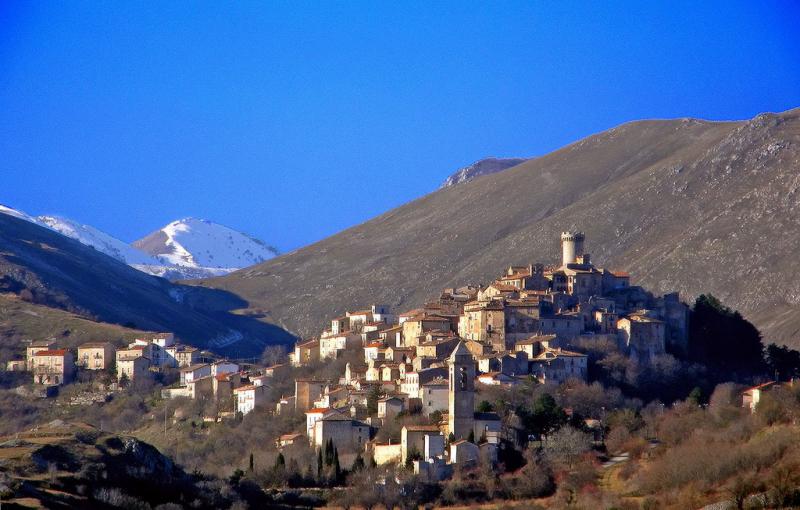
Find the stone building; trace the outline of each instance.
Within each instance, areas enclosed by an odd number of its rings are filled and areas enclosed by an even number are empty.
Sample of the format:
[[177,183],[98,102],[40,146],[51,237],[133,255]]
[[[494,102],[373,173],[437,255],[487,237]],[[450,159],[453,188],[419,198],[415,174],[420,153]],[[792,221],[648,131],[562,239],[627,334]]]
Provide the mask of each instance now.
[[70,382],[74,375],[74,359],[72,353],[64,349],[50,349],[46,350],[37,350],[33,356],[33,380],[35,384],[50,385],[61,385]]
[[116,369],[118,382],[119,381],[126,377],[130,381],[138,380],[148,375],[150,364],[149,358],[142,356],[133,356],[118,356],[116,362]]
[[27,370],[32,372],[34,365],[34,357],[37,352],[55,349],[56,344],[55,340],[33,340],[26,348],[26,352]]
[[474,418],[474,387],[476,374],[475,365],[472,355],[463,343],[459,342],[448,360],[449,370],[449,396],[448,433],[453,435],[457,439],[466,438],[473,428]]
[[327,382],[310,379],[295,379],[295,409],[299,412],[305,412],[313,407],[313,403],[323,395]]
[[617,326],[622,346],[626,348],[631,356],[643,360],[650,360],[657,355],[665,353],[666,341],[666,331],[664,322],[649,315],[647,311],[639,311],[618,319]]
[[91,342],[82,344],[78,348],[78,355],[76,365],[88,370],[105,370],[110,368],[115,358],[115,350],[113,346],[110,342]]

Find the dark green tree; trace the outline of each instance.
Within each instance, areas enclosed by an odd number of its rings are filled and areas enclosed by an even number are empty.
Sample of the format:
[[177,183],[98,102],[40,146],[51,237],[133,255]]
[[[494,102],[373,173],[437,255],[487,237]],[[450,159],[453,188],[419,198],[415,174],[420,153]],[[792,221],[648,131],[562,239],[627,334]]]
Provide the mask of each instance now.
[[320,448],[316,451],[318,451],[317,462],[317,478],[319,481],[322,477],[323,465],[323,456],[322,449]]
[[356,457],[352,466],[351,471],[355,473],[360,471],[364,469],[365,467],[365,463],[363,458],[360,452],[359,452]]
[[338,449],[334,447],[333,454],[333,467],[335,480],[339,481],[341,478],[341,471],[338,453]]
[[772,376],[777,380],[788,380],[800,374],[800,352],[790,348],[772,343],[765,350],[765,359]]
[[252,452],[251,452],[249,456],[249,465],[248,469],[251,474],[254,470],[254,456]]
[[[286,466],[286,463],[285,458],[282,453],[279,453],[276,459],[275,466],[276,469],[284,470]],[[251,463],[252,461],[252,453],[251,455]]]
[[378,401],[383,397],[383,393],[380,386],[375,385],[370,388],[367,397],[367,411],[370,416],[376,415],[378,410]]
[[494,409],[492,405],[489,401],[485,400],[483,400],[478,404],[477,409],[478,412],[492,412]]
[[546,436],[563,426],[567,421],[567,415],[550,394],[544,393],[534,401],[534,405],[531,409],[521,408],[518,413],[522,419],[525,426],[529,432],[540,436]]
[[760,333],[754,325],[742,317],[740,313],[725,306],[713,295],[707,294],[697,298],[691,311],[689,325],[689,355],[692,360],[702,363],[729,376],[731,372],[750,374],[763,372],[765,366],[763,360],[763,347]]
[[703,393],[701,387],[694,387],[688,396],[688,401],[697,407],[703,403]]
[[475,437],[474,430],[471,429],[468,436],[467,440],[472,443],[475,443]]

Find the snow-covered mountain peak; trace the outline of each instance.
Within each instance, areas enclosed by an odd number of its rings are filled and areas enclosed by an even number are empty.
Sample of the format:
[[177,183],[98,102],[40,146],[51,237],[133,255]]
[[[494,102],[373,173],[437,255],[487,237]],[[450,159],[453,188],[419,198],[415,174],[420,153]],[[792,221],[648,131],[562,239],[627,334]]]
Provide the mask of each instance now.
[[220,224],[200,218],[188,217],[170,223],[164,227],[133,243],[138,248],[168,263],[185,267],[202,267],[232,270],[260,263],[277,255],[276,249],[259,240]]

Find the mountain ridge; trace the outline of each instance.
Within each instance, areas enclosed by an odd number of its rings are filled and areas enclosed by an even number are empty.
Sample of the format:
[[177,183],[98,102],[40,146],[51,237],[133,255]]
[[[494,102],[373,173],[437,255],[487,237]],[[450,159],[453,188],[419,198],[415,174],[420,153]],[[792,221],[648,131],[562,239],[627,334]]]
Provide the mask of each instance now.
[[[792,204],[800,185],[792,171],[800,162],[800,108],[777,114],[765,113],[745,121],[709,121],[690,119],[632,121],[577,141],[541,157],[454,187],[443,188],[307,247],[225,277],[196,281],[191,284],[228,290],[239,295],[266,318],[302,335],[316,334],[328,317],[374,301],[411,309],[447,286],[490,281],[505,265],[557,259],[559,231],[585,230],[588,250],[602,265],[631,271],[634,281],[657,292],[677,290],[687,299],[710,291],[754,321],[770,340],[794,344],[794,334],[800,330],[800,280],[779,277],[785,271],[792,276],[796,266],[788,238],[800,242],[800,228],[793,219]],[[769,234],[779,240],[768,245]]]
[[[180,246],[183,259],[169,256],[170,252],[162,250],[151,254],[135,245],[145,239],[129,244],[92,226],[59,215],[42,215],[34,217],[24,212],[0,204],[0,213],[10,215],[50,229],[80,242],[148,274],[172,280],[180,280],[220,276],[264,260],[278,254],[277,250],[260,240],[214,222],[190,217],[174,221],[153,233],[163,232],[167,228],[188,222],[200,222],[225,233],[230,238],[237,237],[240,245],[245,244],[244,248],[239,246],[238,252],[249,254],[261,252],[251,258],[240,257],[237,261],[229,246],[219,244],[207,243],[202,247],[205,251],[203,261],[213,259],[216,255],[218,259],[241,264],[225,266],[211,263],[195,263],[195,259],[201,257]],[[200,245],[196,240],[190,240],[188,244]]]
[[[173,332],[188,344],[221,352],[256,356],[268,344],[289,342],[293,339],[286,331],[235,311],[245,307],[246,303],[231,293],[181,285],[141,272],[114,258],[48,228],[8,214],[0,215],[0,293],[10,293],[35,304],[61,310],[92,320],[141,330]],[[0,336],[9,337],[6,330],[15,328],[14,324],[1,323]]]

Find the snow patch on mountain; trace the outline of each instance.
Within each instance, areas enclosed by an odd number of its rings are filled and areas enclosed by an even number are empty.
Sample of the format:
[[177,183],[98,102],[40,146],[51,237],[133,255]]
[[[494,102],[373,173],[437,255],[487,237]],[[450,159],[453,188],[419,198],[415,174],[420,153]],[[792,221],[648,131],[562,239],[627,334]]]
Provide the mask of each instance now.
[[0,203],[0,213],[3,213],[12,216],[34,223],[37,221],[32,217],[23,212],[6,206]]
[[170,265],[191,268],[213,268],[228,272],[259,263],[274,257],[278,254],[276,249],[259,240],[230,228],[207,220],[190,217],[175,221],[135,242],[134,246],[161,260]]
[[46,226],[64,235],[96,249],[122,262],[132,265],[159,265],[160,261],[138,249],[91,226],[79,223],[70,219],[57,216],[38,216],[36,219],[38,223]]

